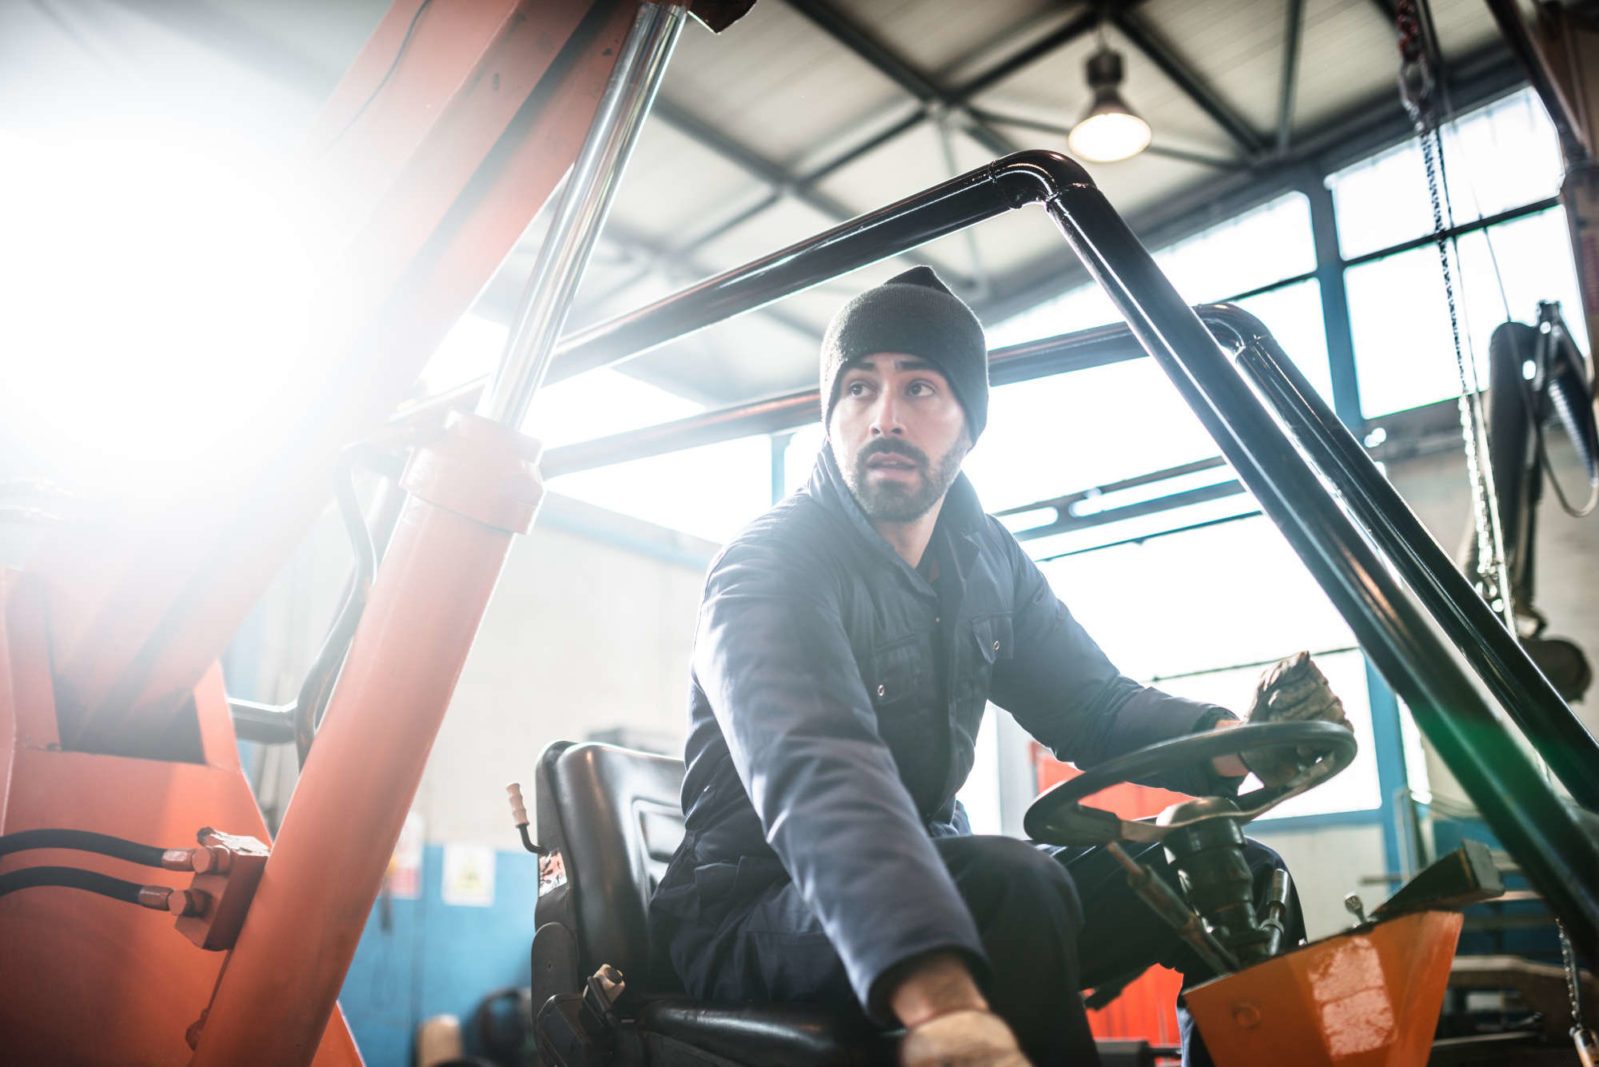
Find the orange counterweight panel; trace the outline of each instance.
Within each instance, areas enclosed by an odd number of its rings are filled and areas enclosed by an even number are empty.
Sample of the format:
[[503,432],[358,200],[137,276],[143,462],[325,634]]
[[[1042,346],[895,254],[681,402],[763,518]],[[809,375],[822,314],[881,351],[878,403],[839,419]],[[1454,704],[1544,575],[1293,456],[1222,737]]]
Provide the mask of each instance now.
[[[6,1063],[76,1065],[183,1063],[192,1055],[184,1035],[209,1002],[226,954],[202,950],[177,930],[173,916],[68,888],[40,887],[0,896],[0,1026]],[[208,671],[193,693],[203,755],[201,762],[173,762],[61,751],[56,730],[38,584],[14,572],[0,572],[0,724],[8,728],[0,743],[0,833],[49,828],[86,829],[165,848],[191,847],[202,825],[269,839],[240,763],[219,670]],[[183,888],[192,877],[189,873],[153,869],[86,852],[40,849],[0,858],[0,873],[32,866],[68,864],[135,882]],[[342,1016],[326,1032],[314,1063],[324,1067],[361,1063]]]
[[1416,1067],[1427,1064],[1463,918],[1459,912],[1433,912],[1401,916],[1364,930],[1331,937],[1187,991],[1186,999],[1218,1067],[1250,1067],[1287,1064],[1303,1067]]

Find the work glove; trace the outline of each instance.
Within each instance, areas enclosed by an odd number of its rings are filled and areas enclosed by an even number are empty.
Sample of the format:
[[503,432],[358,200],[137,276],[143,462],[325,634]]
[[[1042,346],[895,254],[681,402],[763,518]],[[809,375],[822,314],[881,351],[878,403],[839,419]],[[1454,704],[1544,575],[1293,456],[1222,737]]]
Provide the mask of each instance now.
[[[1302,651],[1278,661],[1267,670],[1259,681],[1248,715],[1248,723],[1304,721],[1327,721],[1349,728],[1341,701],[1332,691],[1325,677],[1312,661],[1308,652]],[[1240,753],[1245,766],[1267,786],[1282,786],[1323,753],[1316,746],[1279,746],[1268,749],[1252,750]]]
[[899,1055],[901,1067],[1028,1067],[1029,1062],[1022,1053],[1011,1030],[1000,1017],[988,1011],[969,1009],[939,1015],[907,1031],[901,1043]]

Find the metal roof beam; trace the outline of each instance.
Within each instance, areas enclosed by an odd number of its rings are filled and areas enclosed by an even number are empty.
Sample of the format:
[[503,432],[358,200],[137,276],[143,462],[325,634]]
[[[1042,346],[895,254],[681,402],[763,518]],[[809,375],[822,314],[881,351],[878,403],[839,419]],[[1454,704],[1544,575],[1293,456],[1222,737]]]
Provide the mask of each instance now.
[[1162,40],[1134,13],[1124,10],[1112,10],[1108,16],[1112,24],[1141,52],[1163,72],[1197,106],[1222,128],[1248,158],[1260,157],[1267,148],[1265,139],[1228,103],[1219,96],[1167,43]]
[[1057,51],[1066,44],[1094,30],[1100,22],[1099,12],[1091,7],[1031,44],[953,89],[949,94],[956,101],[963,104],[979,93],[983,92],[1035,62]]
[[1285,32],[1283,65],[1279,90],[1278,121],[1276,135],[1276,153],[1281,155],[1287,152],[1290,144],[1304,19],[1304,0],[1288,0]]
[[[790,6],[809,19],[825,32],[924,104],[946,112],[959,110],[963,101],[947,89],[936,84],[865,29],[846,16],[828,0],[788,0]],[[1010,139],[973,116],[969,121],[962,124],[966,132],[988,150],[998,155],[1006,155],[1020,150]]]
[[681,133],[766,183],[777,194],[789,194],[836,222],[845,220],[856,214],[853,210],[836,200],[812,189],[799,186],[796,175],[781,165],[759,154],[699,117],[664,99],[658,98],[653,107],[653,115]]

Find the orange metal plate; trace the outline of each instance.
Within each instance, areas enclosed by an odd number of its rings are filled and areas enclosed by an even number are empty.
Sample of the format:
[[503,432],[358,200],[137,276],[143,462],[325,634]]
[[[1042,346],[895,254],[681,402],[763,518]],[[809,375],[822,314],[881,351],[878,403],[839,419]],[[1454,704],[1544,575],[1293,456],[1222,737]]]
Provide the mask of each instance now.
[[1185,997],[1218,1067],[1292,1064],[1296,1067],[1419,1067],[1427,1062],[1463,916],[1457,912],[1425,912],[1392,919],[1367,930],[1335,936],[1190,990]]
[[[0,1026],[6,1063],[77,1065],[184,1063],[191,1055],[184,1033],[206,1007],[226,954],[201,950],[176,930],[172,916],[71,889],[37,888],[0,897]],[[195,692],[206,762],[180,763],[60,751],[55,732],[42,620],[25,583],[19,592],[15,574],[0,573],[0,728],[13,728],[0,757],[0,834],[40,828],[81,828],[165,847],[192,845],[201,824],[269,839],[240,765],[219,671],[213,666]],[[184,887],[192,876],[142,867],[80,851],[37,850],[0,858],[3,872],[36,865],[72,865],[143,883]],[[316,1062],[324,1067],[362,1062],[341,1016],[327,1028]]]

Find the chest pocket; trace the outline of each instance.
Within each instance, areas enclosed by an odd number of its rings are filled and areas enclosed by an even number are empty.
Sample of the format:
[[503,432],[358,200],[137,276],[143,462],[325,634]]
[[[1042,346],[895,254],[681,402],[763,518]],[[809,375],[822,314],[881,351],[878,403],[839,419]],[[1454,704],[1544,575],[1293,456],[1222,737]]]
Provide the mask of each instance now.
[[901,714],[925,702],[929,663],[925,641],[912,637],[875,649],[872,658],[872,669],[866,680],[873,706],[879,713],[887,715]]
[[978,617],[971,622],[971,640],[969,644],[971,694],[987,701],[994,670],[1013,658],[1013,631],[1012,616],[1006,613]]

